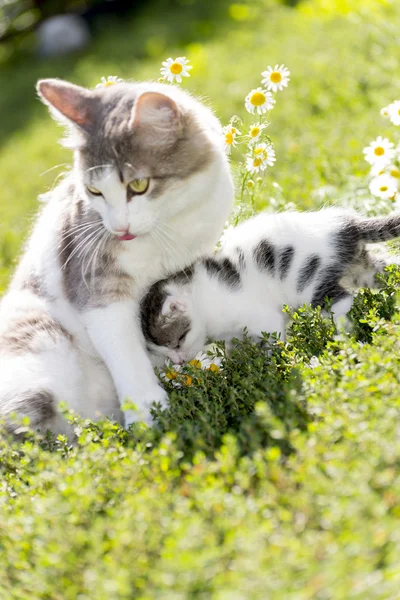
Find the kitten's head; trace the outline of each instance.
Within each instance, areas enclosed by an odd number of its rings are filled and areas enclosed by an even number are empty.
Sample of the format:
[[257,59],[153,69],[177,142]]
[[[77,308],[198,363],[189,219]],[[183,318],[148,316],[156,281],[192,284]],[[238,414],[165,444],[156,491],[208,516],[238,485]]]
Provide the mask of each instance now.
[[195,308],[192,295],[191,275],[183,272],[168,279],[160,281],[153,285],[143,299],[141,305],[141,318],[142,328],[148,348],[152,354],[162,358],[162,362],[167,358],[171,359],[173,363],[179,364],[192,359],[206,346],[206,331],[205,326],[198,312]]
[[[49,106],[53,116],[67,126],[69,133],[65,143],[75,151],[75,164],[80,194],[83,200],[100,215],[106,229],[120,239],[130,239],[163,229],[162,225],[192,204],[198,203],[200,191],[210,180],[209,169],[218,164],[223,153],[219,122],[208,109],[176,86],[154,83],[119,83],[90,90],[56,79],[39,80],[38,92],[43,102]],[[163,236],[168,238],[168,231],[164,230]]]

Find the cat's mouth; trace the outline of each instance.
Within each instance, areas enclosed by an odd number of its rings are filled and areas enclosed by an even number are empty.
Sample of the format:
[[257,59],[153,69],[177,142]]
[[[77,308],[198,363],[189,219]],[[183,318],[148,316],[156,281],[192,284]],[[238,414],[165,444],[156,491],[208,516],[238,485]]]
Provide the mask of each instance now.
[[127,232],[120,236],[117,236],[117,239],[121,241],[127,241],[135,239],[137,236]]

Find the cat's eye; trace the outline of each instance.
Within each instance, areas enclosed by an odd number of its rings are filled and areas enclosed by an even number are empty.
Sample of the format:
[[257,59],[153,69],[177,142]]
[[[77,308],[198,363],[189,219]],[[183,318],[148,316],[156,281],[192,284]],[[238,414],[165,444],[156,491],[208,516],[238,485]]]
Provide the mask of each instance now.
[[135,179],[128,183],[128,187],[131,192],[136,195],[144,194],[147,190],[149,186],[149,178],[145,178],[141,179]]
[[101,196],[103,195],[98,189],[88,185],[87,184],[86,188],[88,192],[92,195],[97,196]]

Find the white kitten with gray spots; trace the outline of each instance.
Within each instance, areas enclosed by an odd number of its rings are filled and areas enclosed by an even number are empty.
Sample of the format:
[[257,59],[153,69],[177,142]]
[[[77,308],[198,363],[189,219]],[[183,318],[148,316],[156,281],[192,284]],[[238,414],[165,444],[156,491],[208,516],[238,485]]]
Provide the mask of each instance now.
[[161,364],[167,357],[177,364],[191,359],[203,349],[208,340],[225,340],[229,346],[232,338],[242,338],[245,327],[252,338],[258,339],[262,332],[270,333],[277,332],[284,338],[287,318],[282,309],[284,303],[296,308],[306,304],[323,306],[326,298],[332,300],[332,310],[336,319],[347,314],[354,300],[348,289],[374,284],[375,275],[388,264],[398,262],[397,258],[381,251],[377,256],[365,244],[384,241],[400,236],[400,216],[365,219],[352,212],[329,208],[319,212],[269,214],[263,213],[243,223],[229,232],[221,248],[214,256],[201,259],[189,268],[153,285],[142,301],[141,317],[143,330],[155,364]]
[[148,355],[140,325],[139,297],[155,281],[186,266],[212,249],[232,208],[233,190],[219,123],[210,110],[177,87],[153,83],[121,83],[91,91],[63,81],[50,79],[38,82],[39,96],[57,119],[67,126],[69,133],[66,143],[74,152],[74,169],[56,189],[48,194],[48,201],[39,216],[9,290],[1,303],[0,322],[0,416],[12,431],[16,430],[10,415],[29,416],[33,427],[61,432],[69,430],[57,407],[61,400],[84,417],[110,416],[124,422],[119,402],[130,398],[138,407],[138,413],[124,413],[127,426],[136,418],[149,420],[152,401],[165,402],[166,396],[155,375]]

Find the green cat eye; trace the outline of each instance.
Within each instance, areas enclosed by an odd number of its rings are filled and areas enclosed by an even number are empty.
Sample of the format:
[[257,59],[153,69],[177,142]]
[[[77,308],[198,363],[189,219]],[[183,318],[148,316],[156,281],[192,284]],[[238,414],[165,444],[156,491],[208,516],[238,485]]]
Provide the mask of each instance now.
[[149,186],[149,178],[144,178],[142,179],[135,179],[128,183],[128,189],[135,194],[142,194],[146,192]]
[[102,196],[103,194],[97,189],[91,186],[86,186],[87,191],[91,194],[95,196]]

